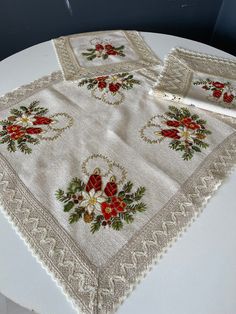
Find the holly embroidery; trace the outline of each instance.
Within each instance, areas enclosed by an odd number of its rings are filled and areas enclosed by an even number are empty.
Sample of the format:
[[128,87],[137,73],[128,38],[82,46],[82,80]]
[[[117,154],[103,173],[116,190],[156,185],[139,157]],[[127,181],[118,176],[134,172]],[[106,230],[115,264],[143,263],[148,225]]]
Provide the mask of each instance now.
[[202,149],[206,149],[209,145],[205,141],[208,135],[212,133],[206,127],[206,121],[202,119],[196,114],[191,114],[188,108],[178,108],[174,106],[169,106],[169,111],[162,115],[158,115],[153,117],[149,121],[140,131],[142,139],[147,142],[151,144],[156,143],[160,143],[165,140],[169,140],[169,147],[174,150],[182,152],[182,158],[185,160],[189,160],[193,157],[196,152],[200,153]]
[[41,140],[53,140],[60,136],[63,131],[68,128],[72,125],[73,121],[72,117],[71,117],[65,113],[58,113],[47,117],[48,109],[40,106],[38,101],[34,101],[28,106],[21,106],[18,108],[14,108],[10,110],[10,114],[5,120],[1,120],[0,124],[2,128],[0,132],[0,144],[7,144],[7,148],[9,152],[15,152],[18,150],[26,154],[30,154],[33,150],[28,145],[34,145],[39,144]]
[[82,221],[90,225],[90,229],[92,233],[96,232],[102,227],[107,227],[116,230],[121,230],[124,226],[124,224],[129,224],[134,221],[134,217],[138,212],[142,212],[146,210],[146,204],[140,201],[144,195],[145,191],[145,188],[141,186],[133,193],[133,183],[130,181],[126,182],[120,190],[119,183],[115,175],[112,175],[106,179],[106,175],[102,173],[100,168],[96,167],[91,174],[86,182],[84,182],[79,178],[74,178],[69,184],[66,191],[59,189],[56,193],[56,198],[63,203],[63,208],[65,212],[70,212],[69,221],[70,224]]
[[103,44],[105,43],[98,43],[93,47],[95,48],[88,48],[85,53],[84,51],[82,54],[87,60],[91,61],[96,58],[101,58],[104,60],[108,59],[110,55],[111,56],[118,56],[125,57],[125,53],[124,52],[125,46],[123,45],[116,47],[112,45],[109,43]]
[[210,92],[211,94],[207,96],[209,100],[223,104],[223,105],[228,107],[232,107],[236,106],[236,91],[234,87],[232,86],[230,82],[225,82],[213,81],[208,78],[205,80],[198,80],[194,82],[193,81],[193,85],[199,85],[203,89]]
[[93,97],[102,101],[110,105],[118,105],[123,102],[125,97],[123,91],[132,89],[135,85],[139,85],[140,81],[134,78],[133,74],[125,73],[122,73],[114,75],[97,77],[98,78],[84,79],[81,80],[78,85],[79,87],[86,86],[88,90],[90,90]]

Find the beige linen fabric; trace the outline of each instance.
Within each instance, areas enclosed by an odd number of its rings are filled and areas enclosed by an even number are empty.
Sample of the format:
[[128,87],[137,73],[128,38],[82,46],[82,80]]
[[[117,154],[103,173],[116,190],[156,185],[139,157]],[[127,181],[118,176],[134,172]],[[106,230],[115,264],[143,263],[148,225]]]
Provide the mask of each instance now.
[[[32,251],[56,280],[77,309],[84,313],[113,313],[119,305],[149,268],[166,249],[191,222],[234,164],[236,157],[236,146],[235,121],[206,112],[197,108],[190,108],[191,117],[198,115],[197,121],[205,120],[205,130],[212,132],[201,137],[196,133],[200,126],[182,119],[189,127],[189,134],[180,136],[197,136],[209,145],[204,148],[195,151],[189,160],[184,160],[182,151],[169,148],[173,137],[164,137],[167,122],[163,122],[165,114],[173,108],[173,102],[151,95],[150,91],[155,83],[153,78],[158,76],[158,69],[141,70],[130,73],[133,86],[128,89],[119,89],[123,94],[122,102],[115,106],[107,103],[102,99],[94,97],[87,85],[80,85],[81,81],[69,82],[63,81],[62,74],[58,72],[34,82],[0,98],[1,110],[1,119],[16,123],[10,109],[24,110],[22,106],[27,108],[36,100],[40,106],[49,109],[45,118],[32,118],[32,125],[26,129],[27,134],[32,134],[31,127],[44,128],[42,136],[46,138],[60,133],[58,137],[44,140],[39,137],[40,141],[37,145],[31,145],[32,153],[26,154],[17,148],[15,152],[9,151],[7,143],[1,142],[0,167],[1,178],[0,185],[0,193],[4,212],[13,223]],[[146,189],[141,201],[146,204],[146,211],[135,213],[133,222],[124,224],[122,229],[116,230],[107,225],[92,233],[89,224],[82,219],[70,225],[68,212],[63,211],[63,205],[55,198],[55,192],[58,188],[65,190],[73,177],[78,177],[86,183],[95,167],[101,168],[104,183],[112,175],[116,175],[119,192],[125,182],[130,181],[134,184],[134,190],[142,185]],[[8,124],[6,130],[12,137],[21,136],[22,128],[12,129],[12,124]],[[175,104],[175,110],[182,110],[180,104]],[[163,140],[152,143],[152,139],[159,139],[161,135]],[[105,174],[110,166],[109,175]],[[26,116],[33,115],[27,111]],[[54,128],[48,131],[47,126]]]
[[221,58],[191,51],[181,48],[174,48],[165,60],[164,68],[160,76],[160,80],[156,85],[153,92],[159,97],[163,97],[167,99],[189,105],[196,106],[203,109],[230,116],[236,117],[236,61],[234,60]]

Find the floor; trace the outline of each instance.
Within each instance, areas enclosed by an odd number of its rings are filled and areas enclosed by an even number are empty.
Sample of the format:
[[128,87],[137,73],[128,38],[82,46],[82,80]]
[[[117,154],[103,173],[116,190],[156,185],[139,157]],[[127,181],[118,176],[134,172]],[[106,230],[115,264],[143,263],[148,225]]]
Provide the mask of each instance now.
[[31,314],[33,313],[37,314],[33,311],[30,311],[20,306],[8,299],[4,296],[1,293],[0,295],[0,313],[3,314]]

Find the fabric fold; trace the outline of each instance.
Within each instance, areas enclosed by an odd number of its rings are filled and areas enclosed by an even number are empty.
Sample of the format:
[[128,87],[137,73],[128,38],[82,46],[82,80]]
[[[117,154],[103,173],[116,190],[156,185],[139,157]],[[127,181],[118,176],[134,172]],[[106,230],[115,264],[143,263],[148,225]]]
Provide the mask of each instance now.
[[236,117],[236,61],[233,59],[220,58],[180,48],[175,48],[170,53],[166,59],[159,81],[153,91],[157,96],[185,104],[198,107],[203,109],[230,116]]

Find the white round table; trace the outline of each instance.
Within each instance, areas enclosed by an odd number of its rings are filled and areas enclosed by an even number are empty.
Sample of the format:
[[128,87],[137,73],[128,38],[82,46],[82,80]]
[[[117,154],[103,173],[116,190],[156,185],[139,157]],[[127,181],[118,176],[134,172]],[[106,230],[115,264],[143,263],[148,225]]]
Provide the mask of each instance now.
[[[232,314],[236,313],[236,222],[235,188],[236,184],[236,173],[235,171],[211,200],[202,214],[183,237],[179,240],[162,260],[128,298],[118,311],[119,314],[190,314]],[[40,314],[75,314],[75,311],[57,286],[31,255],[23,242],[14,231],[3,215],[0,212],[0,292],[17,303]],[[22,51],[0,62],[0,95],[20,86],[59,69],[51,42],[45,42]],[[142,33],[149,46],[153,49],[160,58],[164,58],[171,48],[178,46],[198,51],[225,57],[232,57],[227,53],[197,42],[164,34]]]

